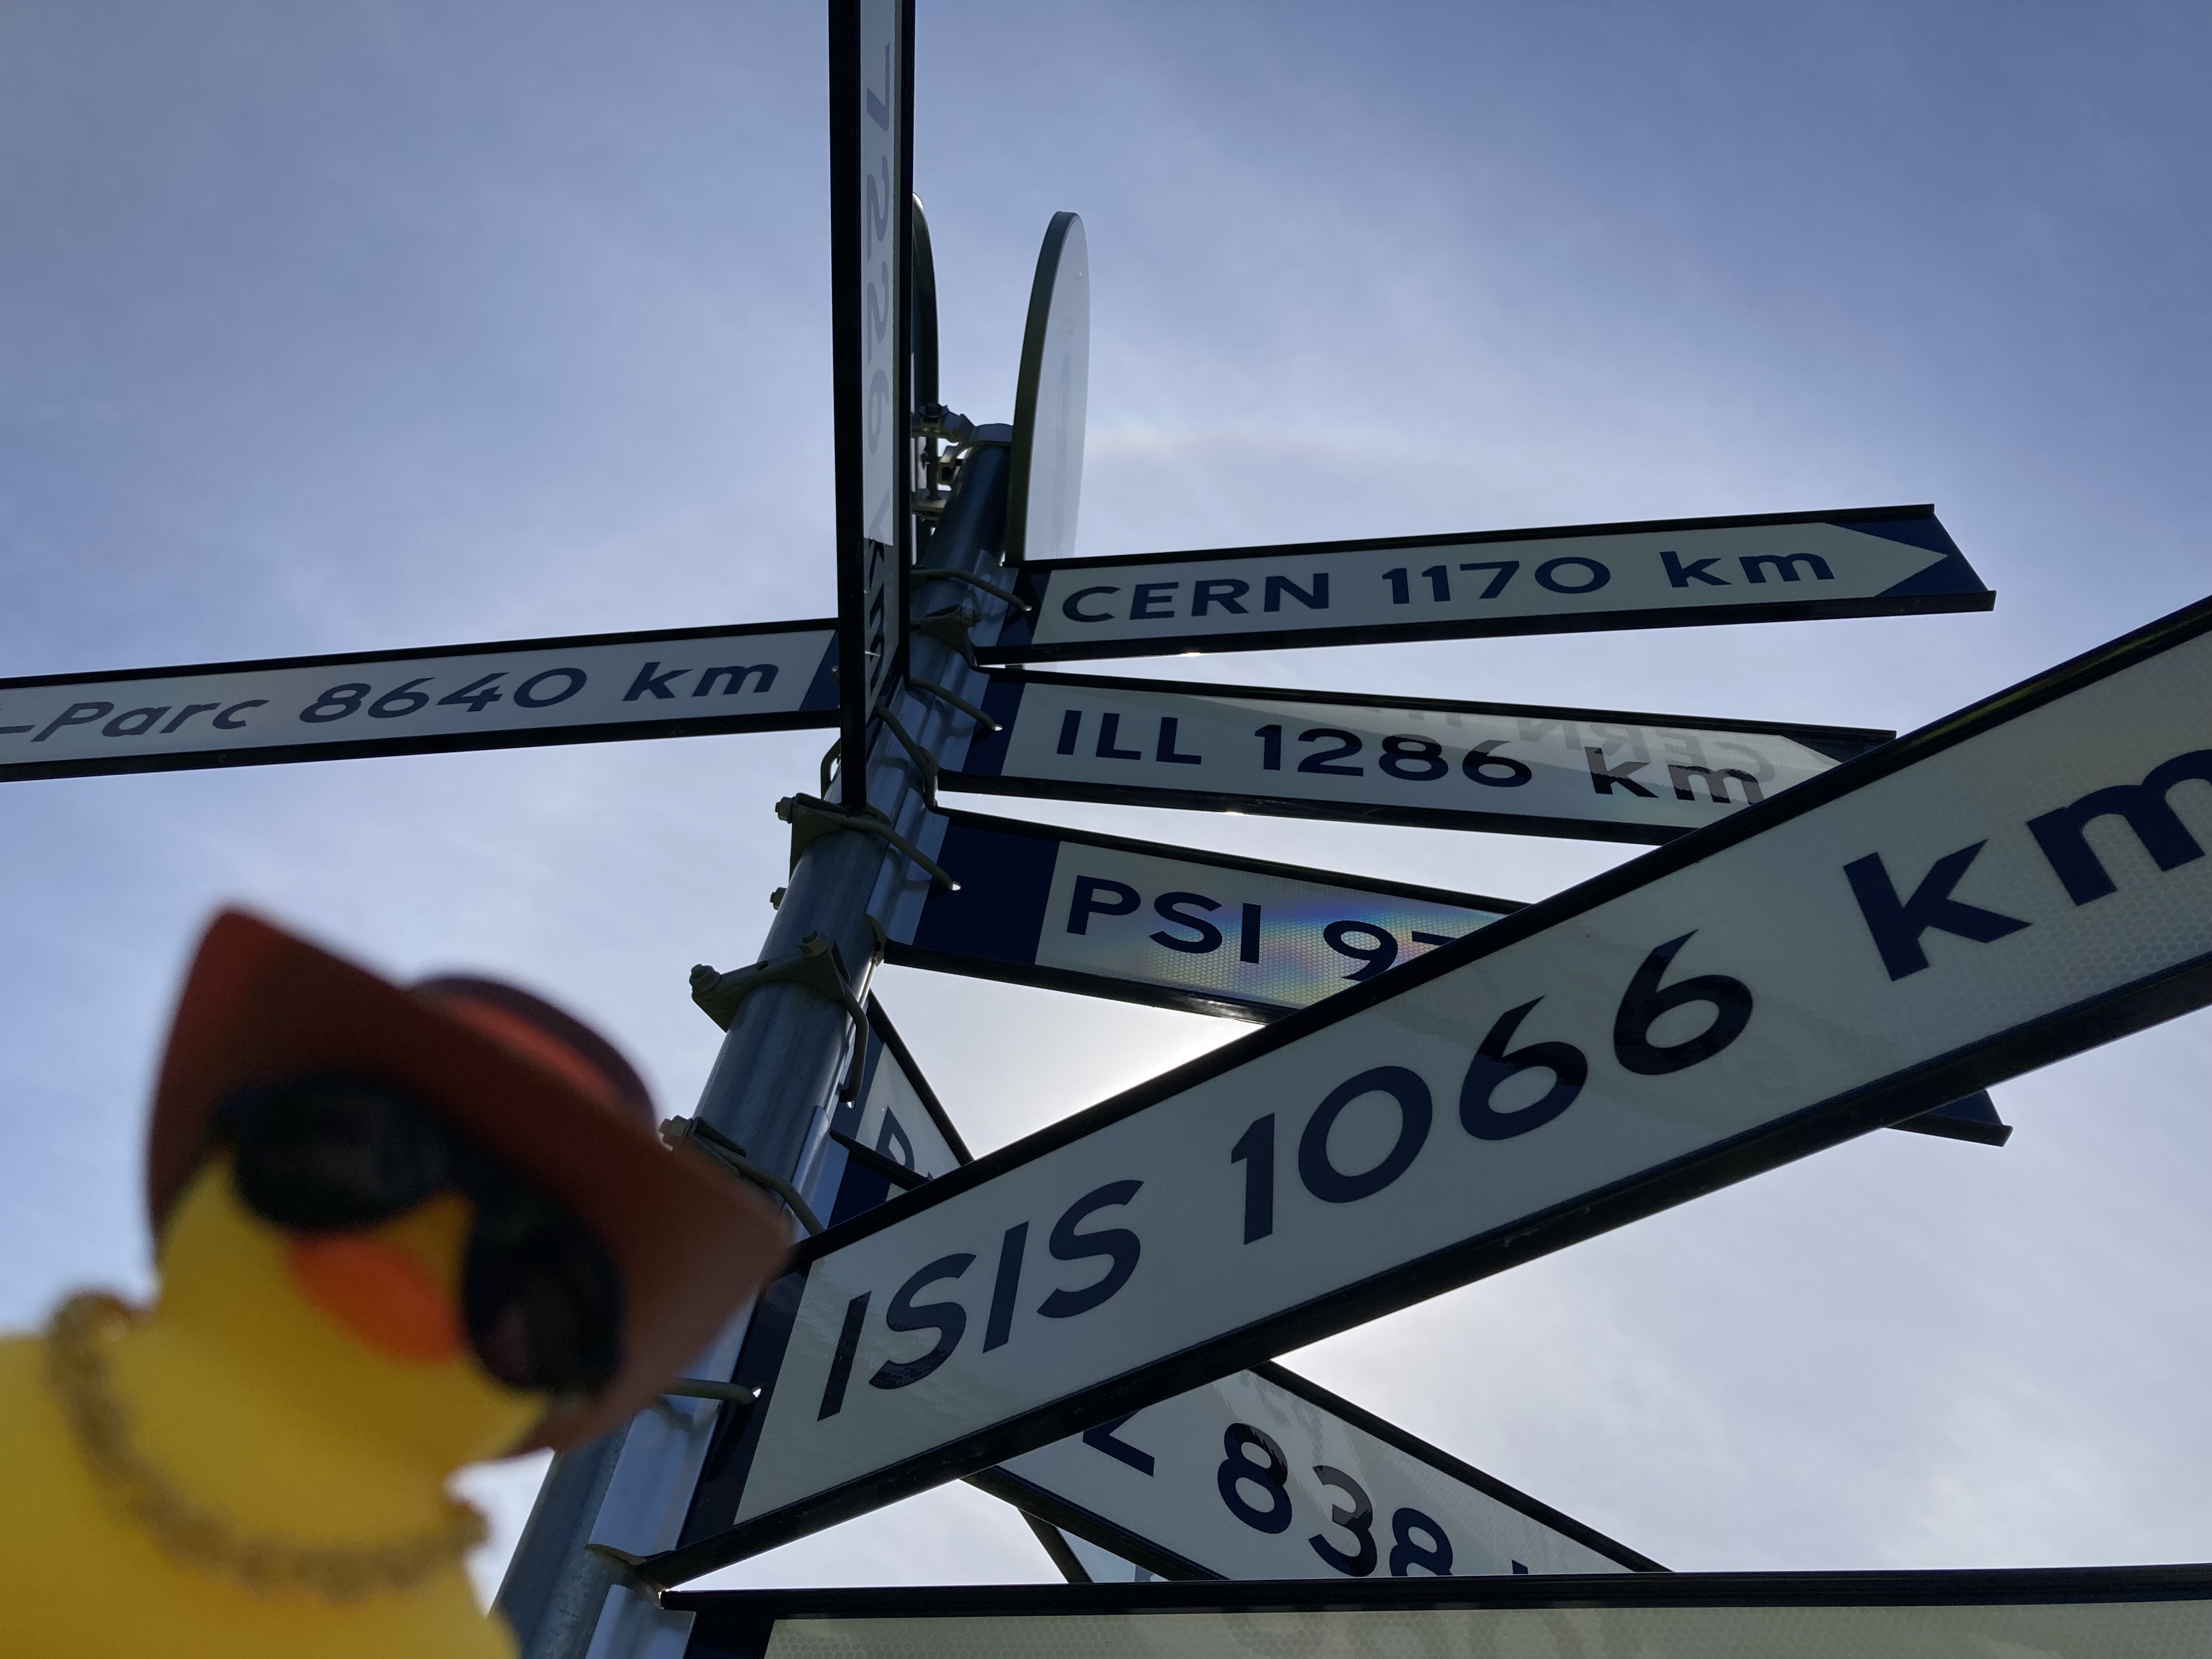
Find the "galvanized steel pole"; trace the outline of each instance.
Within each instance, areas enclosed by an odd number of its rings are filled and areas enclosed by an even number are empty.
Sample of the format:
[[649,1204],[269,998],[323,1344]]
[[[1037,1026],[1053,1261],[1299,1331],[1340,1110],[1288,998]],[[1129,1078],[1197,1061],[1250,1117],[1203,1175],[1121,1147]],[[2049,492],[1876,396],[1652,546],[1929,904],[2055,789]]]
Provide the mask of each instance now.
[[[672,1659],[687,1639],[690,1616],[661,1613],[648,1596],[626,1587],[621,1559],[591,1546],[641,1555],[673,1546],[721,1406],[713,1401],[668,1399],[601,1439],[556,1459],[496,1600],[531,1659]],[[808,986],[771,981],[739,1002],[696,1109],[700,1120],[744,1146],[750,1159],[805,1191],[858,1040],[845,1006]],[[931,877],[880,836],[835,830],[806,843],[762,947],[761,961],[796,953],[812,937],[830,942],[855,995],[864,999],[878,949],[877,927],[926,895]],[[987,576],[1002,567],[1008,428],[979,431],[916,576],[914,613],[966,608],[988,640],[1007,611],[1005,603],[967,584],[927,581],[927,568]],[[891,699],[891,712],[921,750],[949,766],[963,758],[975,723],[947,699],[915,688],[932,684],[972,704],[981,703],[984,680],[945,640],[917,631],[911,640],[908,678]],[[866,799],[890,818],[890,827],[933,855],[943,829],[928,816],[930,785],[919,762],[878,724],[866,759]],[[727,1377],[744,1333],[742,1319],[700,1361],[698,1375]]]

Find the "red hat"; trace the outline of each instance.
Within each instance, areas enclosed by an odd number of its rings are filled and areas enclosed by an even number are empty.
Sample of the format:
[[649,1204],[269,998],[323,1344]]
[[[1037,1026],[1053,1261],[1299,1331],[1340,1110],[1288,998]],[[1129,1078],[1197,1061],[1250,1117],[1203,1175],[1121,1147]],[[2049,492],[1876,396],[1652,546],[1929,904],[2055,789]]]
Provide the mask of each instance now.
[[446,976],[404,989],[250,915],[226,910],[211,923],[191,965],[173,1024],[155,1098],[147,1164],[150,1218],[156,1231],[208,1151],[216,1108],[240,1087],[338,1070],[374,1077],[402,1087],[579,1217],[606,1249],[622,1273],[624,1313],[621,1370],[599,1395],[550,1411],[528,1444],[564,1449],[624,1421],[702,1351],[740,1304],[778,1271],[790,1241],[787,1220],[707,1162],[670,1152],[658,1139],[647,1089],[617,1050],[586,1026],[529,994],[494,981]]

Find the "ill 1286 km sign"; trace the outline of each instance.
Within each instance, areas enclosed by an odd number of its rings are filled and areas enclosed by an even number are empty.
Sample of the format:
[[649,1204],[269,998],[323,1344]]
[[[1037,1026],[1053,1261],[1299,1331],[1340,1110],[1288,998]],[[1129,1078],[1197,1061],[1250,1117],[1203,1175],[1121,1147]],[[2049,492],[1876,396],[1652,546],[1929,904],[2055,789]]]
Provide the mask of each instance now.
[[944,788],[984,793],[1655,843],[1664,842],[1833,767],[1891,738],[1890,732],[1593,710],[1010,672],[994,675],[982,706],[1000,728],[974,739],[959,767],[941,775]]

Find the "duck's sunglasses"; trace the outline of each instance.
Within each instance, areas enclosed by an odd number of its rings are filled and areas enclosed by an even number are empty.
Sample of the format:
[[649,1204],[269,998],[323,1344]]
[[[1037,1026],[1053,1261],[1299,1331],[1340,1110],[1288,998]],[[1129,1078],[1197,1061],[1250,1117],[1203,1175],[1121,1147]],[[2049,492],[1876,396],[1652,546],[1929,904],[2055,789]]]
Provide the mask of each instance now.
[[623,1305],[620,1274],[605,1249],[581,1222],[398,1088],[352,1075],[331,1075],[249,1088],[228,1098],[216,1115],[216,1139],[234,1150],[236,1188],[249,1208],[279,1227],[309,1233],[361,1230],[396,1218],[443,1191],[459,1191],[476,1210],[464,1261],[460,1313],[474,1351],[492,1376],[515,1389],[568,1395],[598,1393],[619,1369]]

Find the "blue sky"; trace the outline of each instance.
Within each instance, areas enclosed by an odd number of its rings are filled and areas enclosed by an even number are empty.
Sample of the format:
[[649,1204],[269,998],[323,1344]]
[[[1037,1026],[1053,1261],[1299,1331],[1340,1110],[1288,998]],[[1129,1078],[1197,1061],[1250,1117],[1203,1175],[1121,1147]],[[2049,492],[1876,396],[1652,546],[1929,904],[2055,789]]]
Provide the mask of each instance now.
[[[2201,94],[2212,20],[2188,5],[997,5],[921,0],[917,173],[939,261],[946,399],[976,419],[1007,418],[1030,269],[1052,210],[1081,212],[1093,256],[1092,410],[1079,550],[1093,553],[1930,500],[2001,598],[1994,614],[1268,653],[1176,662],[1176,677],[1910,728],[2205,593],[2212,428],[2212,114]],[[823,33],[813,6],[15,5],[0,21],[0,674],[822,615],[831,605]],[[2017,1137],[2002,1152],[1883,1133],[1289,1357],[1322,1381],[1674,1566],[1747,1569],[2199,1559],[2212,1554],[2206,1087],[2212,1024],[2199,1015],[2001,1088]],[[462,964],[541,986],[617,1034],[673,1109],[689,1108],[717,1035],[684,996],[688,966],[751,958],[786,845],[770,804],[810,780],[823,738],[805,733],[8,786],[0,795],[0,1322],[31,1323],[69,1286],[147,1282],[137,1171],[146,1090],[184,951],[207,913],[233,897],[292,918],[394,973]],[[974,1144],[998,1145],[1237,1033],[1206,1019],[886,969],[878,988]],[[1537,898],[1629,855],[1604,845],[1037,804],[1033,817],[1465,890]],[[1047,1577],[1042,1555],[994,1502],[955,1488],[747,1564],[732,1583]],[[527,1470],[479,1483],[510,1517],[527,1504]]]

